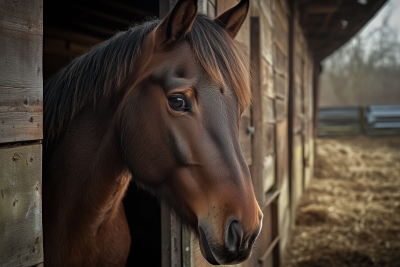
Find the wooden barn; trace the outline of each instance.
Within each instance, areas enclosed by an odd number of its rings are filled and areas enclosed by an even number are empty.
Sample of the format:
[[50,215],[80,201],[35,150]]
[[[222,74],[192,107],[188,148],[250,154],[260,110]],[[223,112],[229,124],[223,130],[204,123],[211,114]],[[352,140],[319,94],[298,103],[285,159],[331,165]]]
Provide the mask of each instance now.
[[[251,0],[249,14],[237,37],[251,60],[253,103],[251,108],[243,113],[240,128],[240,143],[251,172],[255,192],[264,216],[259,248],[243,266],[280,266],[296,214],[296,203],[313,177],[314,145],[316,130],[319,75],[321,71],[320,62],[346,42],[364,26],[384,4],[386,0]],[[0,266],[41,266],[47,253],[43,249],[41,198],[43,119],[43,81],[68,64],[72,59],[121,30],[150,17],[164,17],[177,0],[149,0],[143,1],[121,0],[43,0],[0,0],[0,200]],[[152,196],[131,184],[124,200],[124,205],[132,235],[138,241],[133,243],[127,266],[193,266],[199,266],[204,260],[198,252],[198,246],[165,206],[160,205]],[[215,17],[238,3],[238,0],[199,0],[199,11]],[[133,214],[140,214],[139,218],[134,219]]]

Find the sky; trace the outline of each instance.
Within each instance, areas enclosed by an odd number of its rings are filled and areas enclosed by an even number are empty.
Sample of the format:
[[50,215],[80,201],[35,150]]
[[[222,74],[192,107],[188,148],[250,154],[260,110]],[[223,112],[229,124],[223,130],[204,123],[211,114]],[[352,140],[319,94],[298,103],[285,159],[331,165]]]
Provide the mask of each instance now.
[[369,32],[383,24],[384,19],[389,15],[390,16],[389,21],[389,26],[393,28],[397,29],[397,37],[399,41],[400,39],[400,0],[388,0],[386,3],[368,23],[364,27],[361,31],[360,34],[364,35],[368,35]]

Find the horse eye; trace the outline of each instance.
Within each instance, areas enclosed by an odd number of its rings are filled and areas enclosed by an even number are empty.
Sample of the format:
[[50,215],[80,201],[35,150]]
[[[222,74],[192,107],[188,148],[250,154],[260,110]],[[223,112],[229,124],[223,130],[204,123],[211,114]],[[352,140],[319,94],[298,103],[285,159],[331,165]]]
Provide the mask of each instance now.
[[169,104],[171,108],[175,110],[179,110],[186,107],[185,99],[181,96],[172,96],[170,97],[169,98]]

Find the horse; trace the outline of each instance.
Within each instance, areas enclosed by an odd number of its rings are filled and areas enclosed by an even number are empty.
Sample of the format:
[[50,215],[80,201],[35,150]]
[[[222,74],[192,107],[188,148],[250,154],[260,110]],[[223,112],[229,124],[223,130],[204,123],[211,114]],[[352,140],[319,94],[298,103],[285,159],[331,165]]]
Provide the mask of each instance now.
[[254,243],[261,229],[262,213],[256,200],[249,170],[239,144],[238,134],[240,115],[251,102],[250,76],[245,55],[240,46],[234,39],[247,15],[250,1],[244,0],[215,19],[197,13],[197,0],[179,0],[164,20],[150,20],[119,33],[74,60],[44,84],[44,124],[43,203],[44,265],[49,266],[125,266],[131,241],[122,200],[131,180],[171,208],[184,225],[198,237],[201,253],[208,262],[215,265],[239,263],[249,258]]

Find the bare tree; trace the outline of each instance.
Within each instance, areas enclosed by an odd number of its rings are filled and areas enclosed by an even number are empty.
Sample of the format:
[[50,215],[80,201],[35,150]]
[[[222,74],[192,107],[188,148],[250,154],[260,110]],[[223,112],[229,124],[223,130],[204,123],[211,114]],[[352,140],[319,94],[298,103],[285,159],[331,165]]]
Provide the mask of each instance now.
[[389,13],[386,18],[381,26],[373,30],[367,35],[358,34],[351,40],[323,62],[324,66],[324,72],[321,78],[321,105],[360,105],[371,104],[400,103],[400,43],[397,37],[396,30],[388,25]]

